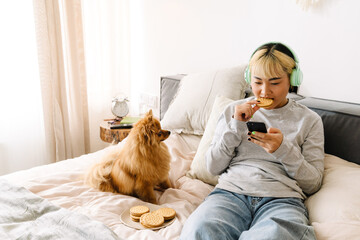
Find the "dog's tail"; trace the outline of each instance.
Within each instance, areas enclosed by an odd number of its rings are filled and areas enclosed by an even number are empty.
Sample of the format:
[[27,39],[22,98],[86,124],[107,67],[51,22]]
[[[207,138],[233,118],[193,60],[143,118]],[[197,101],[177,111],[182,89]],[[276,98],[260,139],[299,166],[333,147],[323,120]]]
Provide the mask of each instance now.
[[98,189],[102,191],[111,192],[117,192],[112,183],[111,176],[111,172],[114,164],[116,160],[116,153],[112,153],[108,155],[107,155],[104,160],[92,166],[87,173],[85,177],[85,183],[94,188]]

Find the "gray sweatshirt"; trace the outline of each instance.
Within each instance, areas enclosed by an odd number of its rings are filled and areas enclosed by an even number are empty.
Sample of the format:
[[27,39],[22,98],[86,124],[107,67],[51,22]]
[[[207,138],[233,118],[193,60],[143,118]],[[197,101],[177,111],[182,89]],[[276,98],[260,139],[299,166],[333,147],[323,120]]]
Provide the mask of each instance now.
[[250,98],[236,101],[227,106],[218,121],[213,140],[206,154],[207,170],[214,175],[220,175],[218,183],[215,187],[242,194],[259,197],[293,197],[305,199],[307,194],[311,194],[317,191],[321,186],[324,169],[324,138],[323,125],[320,116],[306,107],[290,99],[286,105],[277,109],[268,110],[261,108],[255,113],[250,121],[257,121],[264,122],[268,128],[273,127],[280,129],[283,135],[283,140],[279,148],[274,153],[268,153],[260,146],[247,140],[248,134],[246,123],[232,118],[234,111],[234,106],[255,98]]

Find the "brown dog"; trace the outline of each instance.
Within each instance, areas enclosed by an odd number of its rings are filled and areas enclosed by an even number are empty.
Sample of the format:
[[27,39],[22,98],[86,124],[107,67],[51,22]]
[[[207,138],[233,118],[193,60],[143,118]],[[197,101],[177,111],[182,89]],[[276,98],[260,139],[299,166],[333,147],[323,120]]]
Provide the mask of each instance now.
[[121,150],[116,150],[107,155],[103,161],[93,166],[86,176],[86,181],[89,185],[102,191],[115,192],[138,197],[146,202],[156,203],[154,187],[159,187],[164,189],[172,187],[168,177],[170,168],[170,154],[166,145],[163,141],[169,137],[171,131],[162,130],[160,123],[157,119],[153,117],[151,109],[145,116],[137,122],[131,130],[127,139]]

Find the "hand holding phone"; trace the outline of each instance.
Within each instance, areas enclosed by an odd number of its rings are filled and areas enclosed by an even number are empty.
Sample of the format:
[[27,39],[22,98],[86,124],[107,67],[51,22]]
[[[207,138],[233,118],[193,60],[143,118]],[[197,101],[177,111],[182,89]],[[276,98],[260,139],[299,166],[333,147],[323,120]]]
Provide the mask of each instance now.
[[267,133],[267,129],[265,123],[261,122],[253,122],[251,121],[246,123],[249,131],[251,132],[255,131],[260,132]]
[[283,140],[283,135],[280,129],[271,127],[270,127],[267,132],[266,125],[262,122],[247,122],[247,126],[249,130],[252,133],[249,133],[248,141],[252,142],[264,148],[264,150],[270,153],[272,153],[276,151],[280,146]]

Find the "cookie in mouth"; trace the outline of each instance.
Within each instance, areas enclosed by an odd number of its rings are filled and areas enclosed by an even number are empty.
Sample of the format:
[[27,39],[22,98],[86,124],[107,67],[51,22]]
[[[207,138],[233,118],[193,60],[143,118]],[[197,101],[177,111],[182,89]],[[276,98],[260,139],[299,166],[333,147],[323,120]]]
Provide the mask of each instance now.
[[268,107],[272,105],[273,103],[273,99],[267,98],[257,98],[257,102],[258,101],[260,102],[256,104],[258,105],[256,106],[261,107]]

